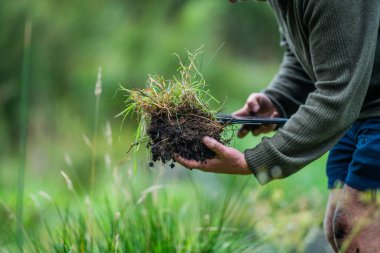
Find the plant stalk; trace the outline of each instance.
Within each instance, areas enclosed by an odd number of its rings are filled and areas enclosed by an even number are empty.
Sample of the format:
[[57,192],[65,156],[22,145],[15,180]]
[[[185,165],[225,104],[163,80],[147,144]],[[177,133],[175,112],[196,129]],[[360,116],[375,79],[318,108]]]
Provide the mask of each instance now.
[[25,23],[24,40],[23,58],[22,73],[21,92],[20,105],[20,140],[19,167],[18,172],[17,195],[17,205],[16,218],[17,224],[16,235],[19,252],[23,252],[23,243],[24,239],[23,232],[23,216],[24,194],[25,179],[26,161],[27,142],[28,114],[28,98],[29,82],[30,62],[32,30],[32,21],[28,18]]
[[102,69],[103,68],[99,67],[97,80],[94,93],[96,97],[95,114],[94,130],[93,139],[92,156],[91,177],[91,198],[93,195],[93,190],[95,182],[96,172],[96,164],[97,144],[97,134],[98,130],[99,112],[100,96],[102,91],[101,82],[101,75]]

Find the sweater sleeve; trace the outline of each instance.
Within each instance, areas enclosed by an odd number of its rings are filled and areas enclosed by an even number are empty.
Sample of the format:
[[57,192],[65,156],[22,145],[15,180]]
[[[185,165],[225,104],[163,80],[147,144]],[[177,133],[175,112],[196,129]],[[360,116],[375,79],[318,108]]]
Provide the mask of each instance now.
[[260,183],[264,184],[274,179],[286,177],[296,172],[328,151],[342,136],[358,117],[369,85],[373,64],[379,26],[380,1],[376,0],[303,0],[303,22],[308,39],[311,61],[316,79],[316,90],[309,94],[306,101],[284,126],[271,138],[263,138],[262,142],[254,148],[245,151],[245,157],[249,166]]
[[295,113],[302,104],[304,104],[309,93],[315,90],[315,86],[294,54],[290,49],[284,35],[282,37],[280,45],[285,50],[282,62],[279,71],[270,84],[267,89],[262,92],[268,96],[275,105],[279,112],[281,117],[289,117]]

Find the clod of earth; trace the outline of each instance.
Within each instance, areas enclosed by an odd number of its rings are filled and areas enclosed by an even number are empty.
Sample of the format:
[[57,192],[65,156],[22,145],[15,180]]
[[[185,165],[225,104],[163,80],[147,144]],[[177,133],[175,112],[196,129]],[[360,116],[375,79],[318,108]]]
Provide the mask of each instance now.
[[[212,115],[195,108],[191,108],[189,104],[187,107],[180,108],[175,114],[169,115],[167,111],[158,111],[151,115],[151,121],[147,131],[151,140],[150,143],[153,161],[159,161],[165,163],[173,159],[173,155],[176,154],[188,159],[192,159],[203,162],[207,159],[215,158],[215,153],[208,148],[203,144],[202,139],[205,136],[210,136],[221,142],[226,143],[221,137],[223,129],[223,125],[218,122]],[[175,167],[172,163],[170,167]]]

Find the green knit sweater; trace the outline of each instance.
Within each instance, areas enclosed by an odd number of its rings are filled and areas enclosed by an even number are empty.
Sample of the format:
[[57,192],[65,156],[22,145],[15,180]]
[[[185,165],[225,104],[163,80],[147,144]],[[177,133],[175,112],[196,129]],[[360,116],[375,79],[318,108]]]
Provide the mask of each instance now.
[[263,138],[262,142],[257,146],[244,152],[247,163],[260,183],[264,184],[272,180],[289,176],[321,156],[334,146],[356,120],[372,117],[380,117],[380,41],[379,32],[380,10],[380,0],[268,0],[277,18],[283,39],[281,44],[286,49],[281,67],[277,75],[269,86],[264,92],[275,104],[281,115],[291,119],[270,138]]

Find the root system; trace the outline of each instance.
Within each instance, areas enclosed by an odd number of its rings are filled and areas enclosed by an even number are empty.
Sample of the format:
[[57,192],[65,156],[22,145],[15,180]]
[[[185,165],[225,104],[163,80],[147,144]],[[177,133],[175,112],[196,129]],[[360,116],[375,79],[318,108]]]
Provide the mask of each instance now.
[[223,142],[221,135],[224,127],[210,114],[208,114],[198,109],[187,107],[177,111],[175,114],[170,115],[165,111],[158,111],[151,117],[151,121],[147,132],[151,140],[150,144],[151,148],[153,162],[158,161],[165,163],[173,159],[173,155],[176,154],[188,159],[192,159],[203,162],[207,159],[215,158],[215,153],[209,149],[203,144],[202,139],[205,136],[209,136],[214,138],[219,141]]

